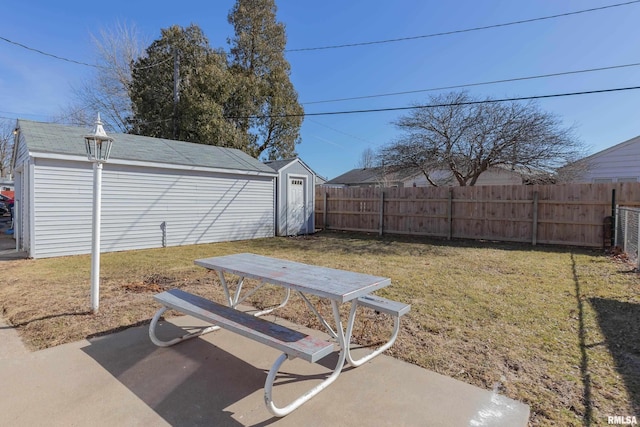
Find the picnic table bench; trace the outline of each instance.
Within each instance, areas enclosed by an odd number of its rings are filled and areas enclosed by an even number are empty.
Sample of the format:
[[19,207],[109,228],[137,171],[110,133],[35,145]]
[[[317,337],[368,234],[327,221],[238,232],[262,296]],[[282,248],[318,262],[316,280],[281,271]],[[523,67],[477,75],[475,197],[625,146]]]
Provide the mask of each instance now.
[[[396,340],[399,329],[399,318],[410,310],[410,305],[375,296],[370,293],[390,285],[390,279],[358,273],[310,265],[251,254],[237,254],[194,261],[198,265],[217,271],[228,302],[226,306],[178,289],[169,290],[155,295],[154,299],[162,305],[151,321],[149,335],[154,344],[165,347],[223,328],[271,347],[282,352],[269,371],[265,384],[265,404],[274,416],[285,416],[320,392],[337,379],[345,362],[357,367],[391,347]],[[298,398],[282,408],[277,407],[272,400],[273,384],[280,368],[286,359],[300,358],[313,364],[334,352],[334,343],[265,320],[258,317],[286,304],[291,290],[296,291],[318,318],[340,349],[336,367],[328,377]],[[349,344],[358,307],[366,307],[393,317],[394,327],[388,342],[356,361],[352,358]],[[156,335],[157,323],[167,309],[174,309],[214,325],[167,341],[159,340]],[[286,288],[283,300],[278,306],[251,314],[237,309],[238,304],[268,283]],[[335,329],[331,327],[310,302],[307,294],[331,300]],[[246,277],[260,280],[260,286],[241,297],[243,281]],[[352,302],[345,332],[343,327],[338,304]],[[224,273],[229,273],[239,276],[234,295],[230,290]]]

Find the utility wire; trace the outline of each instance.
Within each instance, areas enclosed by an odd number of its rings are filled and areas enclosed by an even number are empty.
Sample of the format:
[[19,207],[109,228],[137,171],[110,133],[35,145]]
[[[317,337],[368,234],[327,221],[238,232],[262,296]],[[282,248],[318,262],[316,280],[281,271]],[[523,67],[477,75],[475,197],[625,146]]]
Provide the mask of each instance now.
[[484,82],[480,82],[447,86],[416,90],[388,93],[335,99],[307,102],[300,103],[303,105],[307,105],[355,100],[392,96],[409,94],[453,89],[510,82],[520,81],[560,76],[600,71],[640,66],[640,63],[628,64],[571,71],[546,74],[497,80]]
[[490,99],[449,104],[437,104],[417,105],[405,107],[396,107],[371,109],[336,111],[312,113],[290,114],[271,116],[267,115],[245,116],[224,116],[228,119],[256,119],[269,118],[302,117],[319,116],[340,115],[382,112],[397,111],[443,107],[471,105],[493,103],[532,100],[573,96],[635,90],[640,89],[640,86],[617,88],[597,90],[577,92],[543,95],[539,95],[524,97],[519,97],[495,99]]
[[592,12],[639,3],[640,0],[627,1],[627,2],[576,11],[553,15],[516,21],[485,26],[429,34],[391,39],[336,45],[332,45],[316,47],[289,49],[284,51],[288,53],[295,52],[323,50],[363,46],[390,43],[443,36],[484,30],[510,26],[540,21],[580,14]]
[[[0,39],[8,43],[18,46],[27,50],[35,52],[45,56],[51,57],[60,60],[76,64],[94,68],[103,69],[110,69],[111,67],[104,66],[92,64],[63,57],[40,50],[6,38],[1,36],[0,35]],[[145,69],[154,67],[168,62],[173,60],[173,58],[168,58],[168,59],[143,67],[139,67],[139,69]]]
[[64,61],[80,65],[89,66],[87,67],[101,68],[96,65],[74,60],[72,59],[66,58],[39,50],[11,40],[0,36],[0,39],[9,43],[40,54]]
[[[389,43],[436,37],[484,30],[528,23],[552,19],[597,11],[639,3],[640,0],[633,0],[621,3],[559,14],[510,22],[491,25],[458,30],[415,36],[383,40],[347,44],[291,49],[284,50],[284,53],[322,50],[362,46]],[[107,68],[102,66],[88,63],[67,58],[46,52],[0,36],[0,40],[43,55],[67,62],[94,68]],[[144,67],[148,68],[168,62],[168,60]],[[232,54],[226,52],[220,53],[228,56]]]
[[[417,105],[405,107],[394,107],[374,109],[353,110],[310,113],[277,115],[273,116],[264,115],[248,116],[222,116],[226,119],[250,119],[298,117],[324,116],[335,115],[358,114],[367,113],[397,111],[402,111],[420,109],[472,105],[531,100],[555,98],[582,95],[606,93],[634,90],[640,89],[640,85],[632,87],[615,88],[596,90],[544,95],[538,95],[523,97],[518,97],[472,101],[458,103]],[[171,119],[161,119],[159,120],[144,122],[146,124],[169,121]],[[13,118],[0,116],[0,118],[13,119]],[[3,112],[6,114],[13,114],[15,113]]]

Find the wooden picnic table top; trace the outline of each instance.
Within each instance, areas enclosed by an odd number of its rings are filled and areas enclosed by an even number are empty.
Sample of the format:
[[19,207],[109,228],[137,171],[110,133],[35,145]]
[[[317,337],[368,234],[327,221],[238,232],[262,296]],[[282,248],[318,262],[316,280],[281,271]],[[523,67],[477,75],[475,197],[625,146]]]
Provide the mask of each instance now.
[[243,277],[251,278],[297,290],[303,293],[330,299],[341,303],[349,301],[390,285],[392,281],[388,278],[318,266],[247,253],[236,254],[195,260],[195,264],[209,269],[233,274]]

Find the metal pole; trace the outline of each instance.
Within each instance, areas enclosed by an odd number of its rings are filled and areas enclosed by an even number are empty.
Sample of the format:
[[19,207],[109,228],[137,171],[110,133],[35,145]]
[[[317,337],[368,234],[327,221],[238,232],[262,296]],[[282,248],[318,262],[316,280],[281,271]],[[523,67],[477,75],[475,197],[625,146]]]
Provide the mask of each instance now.
[[635,218],[635,222],[639,223],[638,224],[638,230],[636,242],[636,252],[637,256],[636,263],[636,269],[640,270],[640,212],[637,211],[639,210],[635,210],[634,214]]
[[99,286],[100,264],[100,239],[101,207],[102,163],[94,162],[94,169],[93,196],[93,212],[92,235],[92,250],[91,273],[91,309],[94,314],[98,312],[99,304]]
[[532,224],[532,245],[536,245],[537,243],[538,216],[538,206],[539,194],[536,190],[533,195],[533,201]]
[[[614,227],[616,220],[617,211],[616,206],[617,208],[616,199],[616,190],[615,187],[612,191],[611,215],[613,218],[612,217],[611,227]],[[615,246],[615,242],[614,238],[615,230],[611,230],[611,246]]]
[[622,248],[626,253],[628,249],[628,243],[627,245],[628,239],[628,211],[626,208],[624,211],[624,223],[623,240],[623,244]]
[[613,220],[614,226],[613,224],[614,229],[613,236],[613,241],[612,246],[614,247],[619,245],[619,225],[620,227],[619,220],[619,207],[620,206],[616,205],[614,218]]

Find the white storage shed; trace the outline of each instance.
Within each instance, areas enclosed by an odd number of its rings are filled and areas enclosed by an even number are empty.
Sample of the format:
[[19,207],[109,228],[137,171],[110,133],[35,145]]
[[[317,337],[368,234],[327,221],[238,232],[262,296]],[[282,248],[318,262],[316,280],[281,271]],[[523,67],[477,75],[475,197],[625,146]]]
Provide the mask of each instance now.
[[277,188],[276,228],[278,236],[288,236],[313,233],[315,229],[314,213],[315,207],[315,183],[316,173],[302,161],[297,158],[264,162],[278,173]]
[[[102,191],[101,251],[106,252],[271,237],[275,234],[276,173],[269,167],[239,150],[156,138],[114,133],[108,135],[114,138],[111,155],[103,170]],[[40,258],[91,253],[91,242],[93,191],[93,165],[87,160],[83,138],[91,130],[48,123],[18,120],[13,158],[15,175],[15,234],[17,249],[27,251],[29,257]]]

